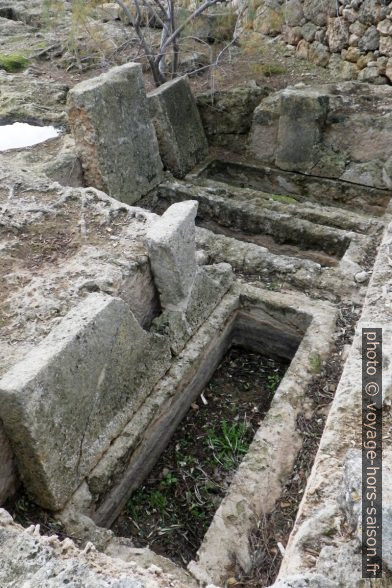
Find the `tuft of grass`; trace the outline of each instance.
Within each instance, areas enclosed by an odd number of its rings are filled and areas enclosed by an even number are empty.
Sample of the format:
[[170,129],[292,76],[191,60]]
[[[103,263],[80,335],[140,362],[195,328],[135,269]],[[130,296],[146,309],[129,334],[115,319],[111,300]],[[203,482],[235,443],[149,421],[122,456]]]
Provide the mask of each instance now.
[[319,374],[321,371],[321,364],[322,364],[320,356],[316,353],[312,353],[309,357],[309,362],[311,370],[314,374]]
[[276,64],[261,64],[261,70],[263,74],[267,77],[270,77],[274,75],[279,75],[283,74],[287,72],[287,69],[283,66]]
[[245,421],[229,424],[227,421],[223,420],[219,428],[209,429],[207,433],[207,444],[212,449],[214,460],[228,470],[239,464],[243,456],[247,452],[249,445],[248,437],[249,423]]
[[16,53],[12,54],[8,54],[8,55],[0,53],[0,69],[4,69],[6,72],[11,73],[20,71],[24,69],[28,66],[29,60],[25,56]]

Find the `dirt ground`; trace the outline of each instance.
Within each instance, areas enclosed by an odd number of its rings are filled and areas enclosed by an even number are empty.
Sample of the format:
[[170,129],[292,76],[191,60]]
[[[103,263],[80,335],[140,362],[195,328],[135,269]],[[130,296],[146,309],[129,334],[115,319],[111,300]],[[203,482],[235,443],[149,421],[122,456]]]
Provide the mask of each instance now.
[[218,506],[226,493],[233,475],[246,452],[261,421],[268,410],[275,391],[288,366],[288,361],[259,355],[234,346],[227,354],[199,399],[191,408],[148,478],[140,489],[133,494],[126,508],[112,528],[117,535],[131,537],[136,545],[142,547],[146,546],[182,565],[187,564],[195,555]]
[[[180,39],[181,55],[185,57],[197,53],[204,64],[199,66],[199,72],[189,78],[195,94],[206,91],[228,89],[253,81],[260,85],[268,84],[276,90],[299,82],[307,83],[325,83],[333,80],[333,75],[330,70],[296,58],[293,48],[282,43],[276,38],[268,38],[256,33],[250,33],[233,42],[228,40],[214,43],[187,37]],[[131,61],[139,61],[143,66],[147,91],[154,87],[152,77],[147,70],[146,60],[142,54],[133,28],[118,21],[107,23],[91,20],[81,22],[76,28],[67,27],[65,23],[53,22],[41,31],[47,40],[34,50],[21,46],[22,53],[31,56],[31,70],[35,77],[42,78],[66,84],[71,87],[83,80],[100,74],[114,66]],[[159,29],[145,29],[146,36],[154,47],[158,46],[160,35]]]

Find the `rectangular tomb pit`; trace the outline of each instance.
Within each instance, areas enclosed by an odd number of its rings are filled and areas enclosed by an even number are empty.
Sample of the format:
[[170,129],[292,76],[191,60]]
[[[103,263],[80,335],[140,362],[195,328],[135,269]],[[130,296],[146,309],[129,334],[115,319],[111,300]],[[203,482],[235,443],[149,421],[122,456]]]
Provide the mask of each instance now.
[[[131,537],[135,544],[151,548],[183,565],[195,558],[189,567],[199,580],[220,584],[226,578],[234,557],[242,559],[249,532],[257,517],[272,510],[281,493],[281,484],[290,471],[301,445],[301,437],[296,428],[297,418],[303,409],[307,385],[328,353],[335,316],[334,308],[327,303],[316,303],[301,295],[279,294],[242,286],[237,292],[228,294],[225,303],[212,314],[210,338],[207,342],[202,328],[179,357],[183,367],[176,370],[177,384],[172,373],[167,376],[171,389],[164,402],[159,394],[168,382],[162,381],[147,402],[162,401],[154,419],[150,416],[124,470],[113,477],[114,484],[106,496],[100,496],[94,518],[99,525],[112,526],[117,535]],[[189,356],[196,348],[198,352],[189,362]]]
[[292,196],[300,201],[314,201],[327,205],[347,208],[353,210],[363,211],[377,215],[382,215],[387,207],[391,195],[390,191],[352,183],[347,181],[330,179],[293,172],[285,171],[259,163],[237,161],[231,154],[228,158],[211,158],[198,167],[188,178],[206,178],[239,187],[256,189],[272,194]]

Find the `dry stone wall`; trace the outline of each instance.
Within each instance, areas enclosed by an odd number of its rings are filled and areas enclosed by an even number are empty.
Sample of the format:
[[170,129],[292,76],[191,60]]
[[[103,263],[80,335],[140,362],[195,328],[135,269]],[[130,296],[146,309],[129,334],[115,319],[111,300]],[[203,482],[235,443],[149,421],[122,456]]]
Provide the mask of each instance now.
[[250,28],[263,34],[273,36],[281,35],[284,42],[295,47],[297,56],[302,59],[307,59],[318,65],[338,70],[342,79],[352,79],[377,84],[390,84],[392,80],[392,2],[385,0],[298,0],[251,0],[246,10],[240,18],[240,26],[245,30]]

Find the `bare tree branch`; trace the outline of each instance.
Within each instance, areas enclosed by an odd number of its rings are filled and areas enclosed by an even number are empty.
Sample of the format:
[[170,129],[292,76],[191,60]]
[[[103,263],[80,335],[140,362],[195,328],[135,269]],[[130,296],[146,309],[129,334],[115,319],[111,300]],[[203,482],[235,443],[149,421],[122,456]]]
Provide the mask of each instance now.
[[125,3],[121,0],[114,0],[121,8],[131,24],[133,25],[134,29],[140,40],[142,47],[151,69],[154,80],[157,86],[161,85],[165,80],[161,76],[159,72],[158,64],[155,59],[154,61],[152,48],[148,44],[145,38],[141,29],[141,17],[140,8],[138,0],[133,0],[136,6],[137,16],[136,20],[134,20],[130,10]]

